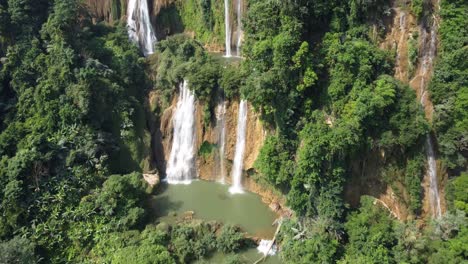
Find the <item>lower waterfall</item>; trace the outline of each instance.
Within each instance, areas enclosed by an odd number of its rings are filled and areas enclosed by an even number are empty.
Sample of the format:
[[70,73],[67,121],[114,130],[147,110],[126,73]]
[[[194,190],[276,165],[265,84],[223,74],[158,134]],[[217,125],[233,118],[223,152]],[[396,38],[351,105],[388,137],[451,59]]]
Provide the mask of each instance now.
[[173,141],[166,171],[167,178],[167,182],[171,184],[189,184],[196,174],[195,163],[195,109],[195,96],[193,92],[188,89],[188,82],[184,80],[184,81],[180,86],[178,102],[172,119],[173,125]]
[[232,180],[232,187],[229,189],[230,193],[243,193],[242,186],[242,175],[244,154],[246,137],[247,113],[247,101],[241,99],[239,106],[238,117],[236,142],[235,153],[232,172],[231,174]]
[[428,166],[427,172],[429,176],[430,200],[431,208],[434,217],[439,218],[441,217],[442,213],[437,181],[437,165],[434,150],[433,144],[430,135],[426,135],[426,154],[427,158]]
[[218,150],[215,154],[215,175],[219,177],[219,181],[224,184],[226,179],[225,156],[225,149],[226,127],[226,123],[225,119],[227,102],[222,98],[216,109],[216,122],[217,140]]

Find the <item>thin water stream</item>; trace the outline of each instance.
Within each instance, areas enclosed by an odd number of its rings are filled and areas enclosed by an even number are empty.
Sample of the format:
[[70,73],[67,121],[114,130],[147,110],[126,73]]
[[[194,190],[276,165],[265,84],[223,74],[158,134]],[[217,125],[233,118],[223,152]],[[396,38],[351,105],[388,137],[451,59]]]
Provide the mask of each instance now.
[[225,47],[226,51],[225,55],[226,57],[230,57],[232,56],[231,47],[231,29],[229,9],[229,0],[224,0],[225,14]]
[[239,104],[238,117],[237,129],[236,134],[236,143],[234,159],[232,171],[231,175],[232,179],[232,186],[229,190],[229,192],[234,194],[237,193],[243,193],[242,182],[242,176],[244,157],[245,145],[246,139],[247,117],[247,101],[241,100]]

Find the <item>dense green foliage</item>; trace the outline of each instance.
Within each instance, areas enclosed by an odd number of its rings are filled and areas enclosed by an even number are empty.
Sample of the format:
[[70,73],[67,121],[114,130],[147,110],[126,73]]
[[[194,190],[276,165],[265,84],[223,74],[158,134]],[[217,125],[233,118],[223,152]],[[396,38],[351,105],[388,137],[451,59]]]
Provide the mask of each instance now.
[[[253,1],[247,15],[245,52],[247,59],[244,65],[250,73],[241,91],[263,115],[265,119],[276,126],[278,135],[267,139],[256,163],[257,169],[273,184],[290,191],[288,195],[290,204],[296,211],[337,220],[344,214],[341,193],[352,163],[366,158],[355,154],[385,152],[386,156],[382,163],[404,171],[409,161],[404,158],[413,156],[420,150],[421,142],[428,130],[428,126],[411,90],[391,77],[393,66],[389,53],[381,50],[372,43],[364,26],[340,27],[324,35],[320,43],[315,43],[318,51],[313,54],[309,43],[301,39],[306,23],[301,21],[302,12],[309,6],[298,3],[280,4],[274,1]],[[411,200],[407,202],[415,212],[420,208],[419,200],[421,191],[419,186],[422,170],[417,170],[424,160],[412,158],[412,169],[388,178],[388,182],[400,181],[408,186]],[[353,25],[370,18],[364,18],[351,13],[346,17]],[[332,25],[347,25],[337,14],[328,19]],[[364,10],[371,9],[373,5],[355,7]],[[315,32],[319,37],[322,32]],[[317,20],[318,25],[324,21]]]
[[447,195],[451,204],[452,209],[455,209],[463,211],[468,215],[468,173],[464,172],[460,176],[455,178],[450,181],[448,188],[448,193]]
[[[248,100],[262,116],[264,122],[277,132],[268,136],[255,164],[260,177],[283,192],[299,218],[286,223],[280,239],[283,247],[282,258],[288,263],[326,263],[330,262],[353,263],[438,263],[441,252],[446,252],[450,262],[459,260],[467,252],[454,244],[463,240],[465,225],[460,223],[466,216],[454,209],[465,210],[464,177],[454,180],[451,185],[453,210],[443,219],[432,224],[424,233],[411,222],[405,225],[394,220],[371,198],[364,198],[358,211],[349,210],[344,198],[344,190],[349,180],[366,174],[391,187],[399,202],[408,208],[411,217],[418,217],[422,211],[423,190],[421,186],[425,171],[424,140],[430,129],[414,93],[408,86],[394,79],[394,54],[380,49],[376,43],[385,33],[384,21],[390,13],[388,3],[384,1],[261,1],[251,0],[244,21],[243,61],[239,64],[220,69],[218,62],[206,58],[202,51],[186,53],[181,49],[191,42],[177,37],[161,42],[156,84],[171,96],[173,87],[184,78],[194,78],[192,88],[200,99],[207,101],[218,96],[212,91],[221,89],[229,97],[238,95]],[[437,116],[440,111],[436,106],[436,131],[439,135],[449,129],[452,142],[441,140],[441,150],[446,159],[456,164],[445,163],[451,168],[463,168],[467,160],[463,155],[466,112],[463,106],[463,72],[463,59],[453,63],[453,58],[463,58],[463,22],[458,23],[458,32],[449,24],[457,22],[442,22],[441,38],[456,38],[457,43],[443,50],[452,49],[458,57],[453,56],[444,64],[444,50],[441,54],[442,66],[447,68],[446,74],[436,67],[436,78],[445,78],[431,85],[436,98],[438,88],[440,98],[434,101],[447,100],[445,88],[450,86],[452,100],[458,103],[446,113],[451,117]],[[409,8],[419,20],[431,16],[430,4],[422,1],[414,1]],[[417,32],[408,43],[411,75],[417,66],[418,53]],[[445,15],[449,20],[462,21],[455,16],[462,13],[462,2],[453,2]],[[455,231],[446,237],[438,232],[451,223]],[[375,171],[370,172],[365,170],[368,161]]]
[[[266,128],[271,130],[254,166],[260,178],[283,193],[296,216],[284,221],[278,239],[281,245],[281,257],[285,263],[460,263],[468,259],[468,176],[466,172],[468,87],[467,80],[467,2],[459,0],[442,0],[440,31],[440,50],[430,88],[435,111],[432,125],[438,142],[438,154],[453,177],[446,188],[448,213],[421,226],[419,220],[423,208],[424,140],[430,129],[414,93],[409,87],[393,78],[394,59],[392,54],[379,48],[377,42],[387,30],[384,25],[389,12],[389,2],[380,0],[353,1],[306,1],[249,0],[244,20],[243,60],[230,63],[207,53],[203,45],[223,43],[224,31],[223,1],[210,0],[175,1],[156,20],[161,23],[176,23],[196,36],[176,35],[158,42],[155,54],[146,60],[129,39],[124,25],[95,24],[79,0],[0,0],[0,263],[188,263],[208,257],[215,252],[235,253],[251,245],[237,227],[193,221],[169,225],[165,223],[149,224],[147,198],[151,189],[140,174],[149,168],[150,140],[145,113],[145,97],[153,84],[159,98],[155,113],[167,107],[183,80],[187,80],[190,88],[204,107],[205,127],[213,122],[213,110],[220,97],[248,100],[261,115]],[[392,188],[396,202],[409,209],[410,220],[402,222],[392,217],[383,201],[364,195],[355,209],[347,204],[345,189],[360,195],[372,193],[349,183],[365,177]],[[421,20],[432,16],[428,1],[413,1],[410,7],[413,14]],[[414,33],[409,45],[410,72],[414,71],[418,56],[417,37]],[[207,158],[217,146],[205,140],[198,151],[199,156]],[[123,1],[111,1],[112,17],[122,15]],[[230,256],[226,263],[242,263],[238,257]]]
[[162,223],[156,226],[151,225],[147,225],[143,231],[133,230],[122,232],[107,233],[97,243],[90,253],[94,263],[156,263],[161,264],[182,263],[186,263],[209,256],[217,249],[227,253],[232,253],[244,246],[244,236],[237,229],[231,226],[224,226],[217,237],[215,234],[216,228],[216,223],[208,223],[194,222],[192,223],[183,223],[172,226]]
[[176,3],[177,9],[186,31],[195,32],[195,38],[205,43],[212,43],[220,45],[224,44],[224,36],[225,32],[224,21],[224,1],[208,0],[177,0]]
[[13,239],[0,243],[0,263],[19,263],[17,264],[24,263],[37,263],[37,258],[34,252],[34,246],[31,242],[24,238],[18,237],[14,237]]
[[[0,76],[1,92],[0,117],[0,213],[0,263],[33,263],[37,261],[51,263],[182,263],[207,256],[218,248],[226,252],[238,251],[243,245],[243,235],[234,227],[224,228],[216,243],[215,228],[204,224],[200,226],[182,225],[160,229],[147,225],[146,198],[150,189],[139,172],[148,166],[144,161],[149,154],[149,141],[143,107],[145,95],[150,84],[145,72],[144,60],[138,50],[128,39],[126,29],[121,25],[111,27],[93,24],[77,0],[36,1],[0,1],[2,20],[15,26],[2,28],[1,34],[4,47]],[[218,67],[196,42],[181,38],[186,43],[176,56],[182,56],[181,61],[193,57],[193,61],[184,65],[184,74],[191,72],[188,79],[200,98],[209,101],[220,77]],[[179,43],[161,42],[159,48],[162,58]],[[161,78],[161,82],[172,86],[183,75],[175,75],[175,79]]]
[[468,4],[464,1],[454,1],[450,0],[442,2],[441,10],[440,41],[440,56],[435,66],[434,77],[430,85],[431,97],[434,104],[434,126],[438,141],[440,152],[445,165],[452,169],[466,169],[467,164],[468,132],[468,56],[467,48],[468,38],[468,22],[465,15],[468,11]]
[[[373,174],[392,188],[401,203],[406,205],[414,216],[420,215],[422,207],[422,193],[421,182],[424,172],[423,146],[429,127],[413,91],[393,78],[393,59],[390,54],[376,47],[374,30],[386,13],[385,3],[377,1],[326,2],[330,9],[321,10],[305,1],[250,1],[245,28],[246,40],[243,51],[247,60],[242,65],[249,74],[240,91],[263,115],[265,121],[276,127],[276,135],[267,138],[255,165],[257,170],[264,178],[287,194],[289,204],[301,217],[299,223],[292,224],[293,230],[304,230],[296,233],[286,230],[283,239],[283,260],[289,263],[323,263],[339,261],[343,263],[388,263],[403,262],[412,263],[437,262],[437,256],[427,252],[441,250],[459,239],[464,240],[463,235],[452,234],[451,238],[442,238],[432,229],[431,239],[440,239],[438,243],[428,243],[429,238],[421,237],[415,240],[427,248],[416,253],[415,261],[401,248],[406,238],[398,224],[374,206],[371,198],[364,199],[358,212],[349,212],[343,198],[344,188],[349,178],[360,177],[368,172],[363,169],[367,161],[375,163],[375,156],[380,155]],[[467,131],[463,123],[466,111],[460,103],[454,118],[461,116],[458,130],[461,135]],[[464,254],[453,247],[448,255],[454,263]],[[441,82],[452,89],[463,89],[464,83]],[[464,198],[456,188],[458,209],[464,209]],[[416,43],[410,43],[412,65],[417,55]],[[412,7],[415,13],[422,12],[423,3],[415,1]],[[322,32],[308,25],[327,25],[328,32]],[[465,140],[458,135],[454,144],[464,144]],[[460,157],[459,166],[465,166],[466,157]],[[448,128],[457,129],[452,123],[445,123]],[[458,187],[464,189],[463,184],[455,182]],[[464,54],[457,45],[457,53]],[[363,164],[357,171],[355,164]],[[451,122],[446,117],[440,122]],[[457,98],[461,104],[463,95]],[[443,221],[454,221],[449,217]],[[459,219],[467,219],[462,215]]]
[[466,216],[460,212],[454,215],[448,214],[436,222],[431,223],[423,234],[416,226],[416,222],[403,223],[394,219],[385,208],[379,205],[373,197],[362,196],[360,209],[348,215],[344,228],[346,232],[348,244],[344,245],[339,243],[340,233],[331,233],[326,231],[328,223],[322,219],[293,221],[289,221],[285,223],[279,238],[283,246],[281,253],[282,259],[287,263],[406,263],[463,263],[463,259],[467,257],[468,247],[462,242],[467,240],[466,234],[468,226]]
[[138,225],[144,213],[141,208],[142,196],[145,192],[141,174],[132,174],[125,176],[108,176],[115,173],[121,174],[140,169],[140,163],[146,154],[142,100],[146,85],[138,50],[128,42],[124,27],[110,28],[92,24],[80,14],[80,6],[75,1],[59,0],[50,3],[50,9],[34,10],[30,6],[40,7],[31,1],[8,1],[8,11],[12,22],[19,27],[2,33],[11,43],[7,50],[1,72],[2,94],[2,118],[0,140],[0,186],[1,206],[0,237],[7,240],[15,235],[26,236],[35,244],[42,257],[50,261],[59,262],[80,257],[102,230],[124,230]]

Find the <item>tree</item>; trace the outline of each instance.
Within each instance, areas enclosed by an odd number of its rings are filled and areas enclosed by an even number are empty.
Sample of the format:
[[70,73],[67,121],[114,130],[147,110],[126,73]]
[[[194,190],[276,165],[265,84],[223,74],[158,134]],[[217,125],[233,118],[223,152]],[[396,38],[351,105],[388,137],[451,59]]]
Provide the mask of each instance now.
[[32,263],[36,263],[39,261],[35,255],[34,250],[35,249],[34,244],[27,239],[16,236],[12,239],[8,241],[0,242],[0,264],[15,264]]
[[391,249],[396,243],[393,226],[393,222],[389,215],[379,204],[375,204],[373,198],[365,196],[361,198],[361,205],[358,212],[354,212],[349,215],[345,225],[345,229],[349,237],[349,243],[346,247],[344,258],[339,263],[393,263],[393,258]]
[[241,248],[243,244],[244,237],[243,236],[236,227],[228,225],[225,225],[221,230],[220,234],[217,238],[217,248],[223,252],[226,253],[231,253],[239,251]]

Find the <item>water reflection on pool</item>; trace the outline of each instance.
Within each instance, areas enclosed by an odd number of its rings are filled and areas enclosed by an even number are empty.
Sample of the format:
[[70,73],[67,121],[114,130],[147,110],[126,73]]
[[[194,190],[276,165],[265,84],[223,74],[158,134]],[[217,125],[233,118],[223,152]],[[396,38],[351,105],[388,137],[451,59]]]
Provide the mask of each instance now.
[[160,189],[158,194],[153,197],[151,202],[155,215],[159,221],[165,221],[170,223],[176,221],[184,212],[191,211],[195,213],[194,217],[200,219],[209,221],[214,220],[227,224],[237,225],[250,234],[259,237],[267,239],[272,239],[276,228],[272,224],[276,218],[276,214],[269,209],[267,205],[263,203],[258,195],[252,193],[246,192],[242,194],[230,194],[228,190],[230,186],[218,183],[198,180],[193,182],[189,185],[171,185],[163,184]]

